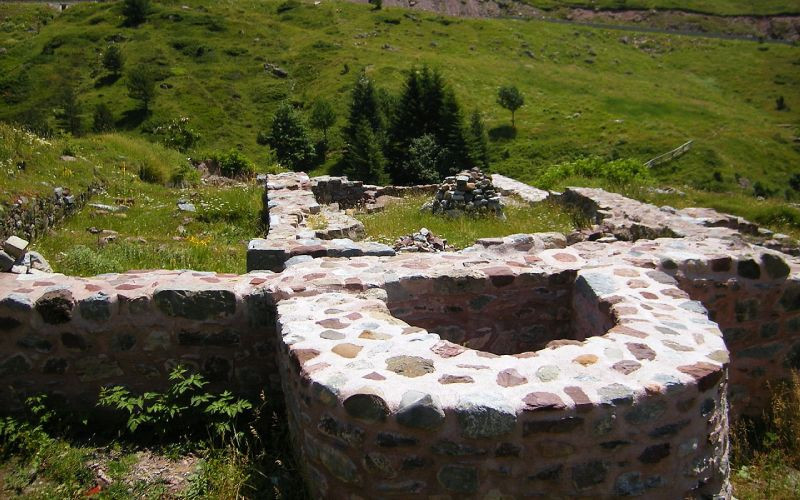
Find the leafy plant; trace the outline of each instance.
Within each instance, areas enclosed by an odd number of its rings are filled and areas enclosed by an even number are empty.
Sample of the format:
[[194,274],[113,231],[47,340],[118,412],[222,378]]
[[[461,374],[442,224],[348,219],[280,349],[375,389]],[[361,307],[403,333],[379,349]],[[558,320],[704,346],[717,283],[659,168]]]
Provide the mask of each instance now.
[[166,146],[177,150],[181,152],[186,152],[196,145],[200,139],[200,135],[189,126],[189,117],[182,117],[177,119],[173,119],[153,127],[151,133],[158,138],[160,142]]
[[138,66],[129,73],[127,82],[128,94],[130,98],[135,100],[140,101],[141,107],[144,111],[148,110],[150,104],[155,97],[155,77],[152,70],[146,66]]
[[524,103],[524,98],[520,91],[514,86],[503,86],[498,91],[497,103],[502,107],[510,111],[511,115],[512,128],[515,128],[515,113]]
[[640,162],[634,159],[621,159],[610,161],[606,161],[598,157],[588,157],[547,167],[538,175],[535,185],[544,189],[552,188],[558,181],[572,177],[580,177],[604,179],[614,184],[627,184],[633,182],[642,182],[650,179],[649,169]]
[[93,117],[93,123],[92,128],[94,132],[100,133],[113,131],[114,127],[114,120],[112,111],[105,103],[101,103],[96,105]]
[[276,112],[273,118],[269,135],[267,141],[274,150],[278,161],[284,166],[296,171],[304,170],[312,166],[314,159],[314,150],[306,129],[305,125],[290,103],[283,103]]
[[169,376],[172,385],[164,392],[146,392],[138,396],[122,386],[108,387],[101,389],[98,405],[122,411],[127,417],[126,427],[132,433],[146,433],[157,436],[164,440],[180,440],[204,424],[212,436],[224,442],[228,438],[241,439],[242,433],[236,429],[236,420],[252,409],[252,404],[247,400],[235,398],[229,391],[216,394],[203,391],[209,382],[200,374],[192,373],[185,367],[179,365],[172,370]]
[[124,61],[120,48],[116,45],[110,45],[107,49],[103,56],[102,63],[104,68],[112,74],[115,75],[119,75],[123,69]]
[[210,159],[212,166],[216,168],[221,175],[232,178],[241,177],[251,177],[255,169],[252,161],[239,151],[235,149],[231,149],[227,153],[223,152],[218,152],[212,155]]

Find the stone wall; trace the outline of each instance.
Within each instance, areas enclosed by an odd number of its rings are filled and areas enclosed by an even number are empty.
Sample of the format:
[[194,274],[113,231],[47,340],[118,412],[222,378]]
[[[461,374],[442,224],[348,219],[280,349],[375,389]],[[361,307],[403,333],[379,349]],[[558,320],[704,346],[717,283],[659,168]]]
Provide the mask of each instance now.
[[[343,498],[425,495],[429,497],[579,496],[603,498],[638,495],[648,498],[729,497],[727,450],[729,394],[731,415],[760,413],[767,401],[765,387],[800,366],[800,260],[767,248],[774,242],[791,251],[797,244],[740,219],[706,210],[659,208],[599,190],[570,189],[560,198],[591,213],[597,225],[586,238],[548,233],[483,239],[461,253],[395,254],[342,236],[353,227],[336,205],[320,205],[307,175],[269,176],[265,193],[269,234],[251,243],[247,267],[287,272],[254,271],[242,276],[186,271],[135,271],[83,279],[53,274],[22,275],[0,274],[0,330],[5,335],[0,356],[0,400],[8,409],[17,406],[21,395],[51,390],[73,405],[92,405],[102,384],[124,384],[136,390],[161,389],[171,366],[181,362],[205,373],[218,386],[246,395],[263,389],[284,394],[294,447],[306,481],[316,496]],[[327,213],[332,224],[320,227],[313,217]]]
[[252,276],[227,276],[210,273],[160,271],[144,273],[135,272],[84,279],[50,275],[2,275],[0,282],[0,330],[3,334],[3,349],[0,358],[0,401],[6,409],[18,406],[22,396],[50,390],[72,407],[87,408],[95,403],[101,384],[123,384],[140,391],[157,389],[165,383],[169,372],[176,364],[184,364],[205,374],[217,386],[252,395],[265,388],[276,387],[274,304],[271,297],[257,286],[265,279]]
[[4,240],[10,236],[18,236],[28,240],[34,240],[63,219],[81,209],[89,199],[98,186],[92,186],[87,191],[77,194],[71,194],[67,188],[56,188],[51,195],[35,198],[20,197],[15,203],[0,208],[0,240]]

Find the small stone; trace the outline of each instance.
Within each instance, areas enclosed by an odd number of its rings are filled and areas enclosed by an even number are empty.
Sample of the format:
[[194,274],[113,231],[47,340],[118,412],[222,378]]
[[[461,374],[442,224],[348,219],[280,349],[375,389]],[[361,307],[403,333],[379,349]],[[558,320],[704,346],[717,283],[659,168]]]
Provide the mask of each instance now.
[[320,337],[324,339],[331,340],[339,340],[343,339],[347,336],[339,331],[327,329],[320,333]]
[[585,489],[604,482],[606,479],[608,468],[604,462],[597,460],[591,461],[576,465],[572,467],[572,480],[577,489]]
[[656,358],[656,352],[646,344],[638,343],[627,343],[626,345],[633,356],[638,360],[646,360],[651,361]]
[[358,467],[345,454],[326,444],[319,443],[317,450],[320,460],[329,472],[342,481],[346,483],[354,483],[358,481]]
[[761,270],[759,265],[752,259],[748,259],[739,261],[737,265],[737,272],[741,277],[749,279],[756,280],[760,278],[761,274]]
[[551,440],[541,440],[535,446],[536,450],[541,457],[550,458],[564,458],[573,455],[577,449],[571,444],[563,441]]
[[432,359],[431,360],[415,356],[398,356],[386,359],[387,369],[404,376],[412,378],[418,377],[435,371]]
[[23,257],[28,246],[29,242],[20,238],[16,236],[10,236],[2,245],[4,251],[8,254],[15,259],[19,259]]
[[462,346],[445,340],[442,340],[432,347],[431,346],[431,351],[444,358],[449,358],[457,356],[461,354],[467,350],[467,348]]
[[536,373],[537,377],[543,382],[547,382],[552,381],[558,378],[560,371],[559,367],[554,365],[546,365],[539,368]]
[[621,384],[616,383],[598,389],[598,393],[601,397],[604,404],[620,405],[621,404],[630,404],[633,400],[634,391],[633,390]]
[[36,311],[40,314],[45,323],[52,324],[61,324],[69,322],[72,318],[72,312],[74,304],[74,300],[71,292],[67,290],[57,290],[44,293],[36,302],[35,307]]
[[332,352],[346,358],[355,358],[364,347],[350,343],[342,343],[338,344],[331,349]]
[[17,376],[27,372],[31,369],[31,365],[27,358],[19,353],[4,360],[0,365],[0,377]]
[[637,496],[642,495],[645,491],[645,486],[640,473],[638,472],[627,472],[629,473],[624,473],[617,477],[614,487],[615,493],[620,496]]
[[443,465],[437,474],[437,479],[442,486],[446,489],[453,492],[467,494],[475,493],[478,488],[478,471],[476,467],[472,466],[453,464]]
[[638,458],[640,462],[648,464],[658,463],[659,462],[670,454],[670,443],[664,443],[647,447]]
[[9,272],[13,267],[15,262],[15,258],[11,256],[4,251],[0,250],[0,272]]
[[584,425],[584,419],[579,417],[565,417],[559,419],[534,421],[525,423],[523,429],[523,437],[533,434],[544,433],[563,434],[572,432]]
[[435,429],[442,425],[445,419],[445,414],[437,399],[428,394],[413,390],[409,390],[404,393],[401,400],[400,406],[396,414],[397,422],[401,425],[408,427],[429,430]]
[[503,435],[512,431],[516,423],[516,415],[513,407],[503,398],[494,394],[482,393],[477,393],[463,397],[456,408],[456,412],[463,436],[469,438],[489,438]]
[[111,297],[107,294],[103,292],[98,293],[93,295],[80,301],[79,306],[81,316],[85,319],[98,322],[107,321],[111,316]]
[[599,359],[597,355],[591,354],[586,354],[575,357],[572,362],[580,364],[584,366],[588,366],[596,363]]
[[764,253],[761,257],[762,264],[766,271],[768,276],[772,279],[785,279],[790,273],[790,268],[782,258],[774,254]]
[[181,317],[194,320],[205,320],[229,316],[234,314],[236,310],[236,297],[233,291],[224,289],[182,289],[160,288],[154,292],[154,301],[161,311],[168,316],[175,317]]
[[441,376],[437,381],[441,384],[453,384],[470,383],[474,383],[474,379],[472,377],[463,375],[450,375],[446,374]]
[[523,398],[523,402],[527,405],[525,409],[529,411],[544,410],[560,410],[566,407],[562,400],[558,395],[546,392],[531,392]]
[[613,369],[625,375],[632,373],[640,369],[642,365],[636,361],[628,360],[623,360],[611,365]]
[[479,448],[467,443],[460,443],[445,439],[436,441],[431,447],[431,451],[435,454],[449,456],[484,456],[488,453],[486,449],[482,448]]
[[498,373],[496,381],[499,386],[503,387],[512,387],[524,384],[528,382],[527,378],[523,376],[515,369],[511,368],[512,369],[505,369]]
[[625,420],[630,423],[636,425],[650,424],[663,416],[667,409],[667,405],[665,401],[661,400],[646,400],[637,404],[629,411],[625,415]]
[[343,405],[348,414],[355,418],[369,422],[380,422],[384,421],[389,413],[389,409],[385,401],[380,396],[370,393],[359,393],[351,396],[344,400]]

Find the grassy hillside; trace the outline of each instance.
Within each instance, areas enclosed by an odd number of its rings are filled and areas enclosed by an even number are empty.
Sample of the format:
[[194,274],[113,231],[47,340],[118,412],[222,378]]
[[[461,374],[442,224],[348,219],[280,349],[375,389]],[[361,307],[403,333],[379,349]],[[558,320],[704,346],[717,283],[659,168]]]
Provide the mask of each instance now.
[[[397,89],[411,64],[426,64],[439,68],[454,87],[465,108],[481,108],[491,129],[494,169],[530,181],[541,166],[588,154],[646,160],[694,138],[697,147],[682,159],[656,172],[659,181],[707,185],[717,170],[723,181],[713,181],[715,190],[737,190],[736,174],[783,188],[800,159],[797,143],[793,142],[800,119],[800,54],[795,47],[657,35],[640,35],[516,20],[466,20],[400,10],[371,11],[369,6],[330,2],[318,5],[256,0],[209,2],[191,1],[159,1],[148,22],[137,28],[123,27],[119,3],[78,5],[29,34],[30,7],[14,9],[7,15],[0,44],[8,50],[0,56],[0,87],[5,102],[0,107],[0,119],[19,118],[54,109],[59,91],[66,83],[78,87],[87,123],[95,103],[107,103],[114,111],[121,133],[137,135],[150,123],[186,116],[202,137],[194,153],[238,147],[260,164],[270,163],[268,151],[254,140],[280,102],[287,99],[306,107],[319,95],[332,99],[340,116],[345,112],[349,88],[362,67],[384,88]],[[156,67],[161,79],[151,116],[143,116],[127,96],[124,77],[116,81],[101,70],[101,56],[111,42],[120,45],[128,67],[146,63]],[[508,128],[509,115],[495,104],[496,88],[503,84],[516,84],[526,96],[526,104],[517,114],[517,133]],[[264,70],[264,63],[276,64],[288,71],[288,78],[277,78]],[[776,98],[784,95],[789,110],[776,111]]]
[[709,14],[724,15],[759,15],[792,14],[800,13],[800,4],[791,0],[526,0],[526,3],[540,8],[549,9],[565,6],[604,9],[656,9],[660,10],[673,9]]

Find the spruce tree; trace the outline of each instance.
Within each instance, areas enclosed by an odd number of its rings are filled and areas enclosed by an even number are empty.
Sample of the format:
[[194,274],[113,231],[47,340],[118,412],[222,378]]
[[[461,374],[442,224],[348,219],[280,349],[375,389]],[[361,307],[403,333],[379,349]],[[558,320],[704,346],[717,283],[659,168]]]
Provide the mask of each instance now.
[[120,48],[116,45],[110,45],[107,49],[103,57],[102,63],[104,68],[115,76],[120,74],[123,68],[124,60]]
[[82,110],[81,105],[77,98],[75,90],[72,86],[68,85],[63,88],[61,99],[61,111],[58,116],[62,128],[75,136],[81,135],[82,127],[80,114]]
[[489,167],[488,143],[488,139],[484,124],[480,112],[476,108],[471,115],[467,135],[467,147],[469,156],[472,164],[484,169]]
[[406,184],[414,181],[413,176],[403,170],[403,166],[408,160],[408,151],[413,139],[425,133],[425,111],[423,99],[423,88],[419,72],[414,68],[409,74],[406,80],[393,117],[389,134],[388,156],[390,161],[390,171],[394,182],[398,184]]
[[343,136],[345,143],[345,149],[342,159],[343,169],[351,178],[368,182],[376,183],[379,178],[384,184],[387,180],[385,173],[385,158],[383,152],[383,148],[385,140],[384,119],[381,100],[372,81],[362,71],[353,87],[347,125],[343,128]]
[[378,185],[385,185],[390,181],[385,169],[385,160],[379,139],[374,132],[370,123],[367,119],[362,117],[359,122],[353,125],[351,137],[346,146],[344,173],[351,179],[364,181],[366,183]]
[[444,152],[442,159],[438,166],[440,176],[445,177],[476,165],[470,159],[465,133],[462,114],[454,93],[451,89],[445,89],[443,98],[437,133],[437,142]]
[[270,133],[267,137],[267,142],[274,150],[279,163],[295,171],[300,171],[313,167],[314,153],[313,146],[308,136],[305,126],[292,106],[288,103],[282,103],[273,117]]
[[98,133],[109,132],[114,129],[114,121],[111,109],[105,103],[100,103],[95,108],[93,119],[93,131]]

